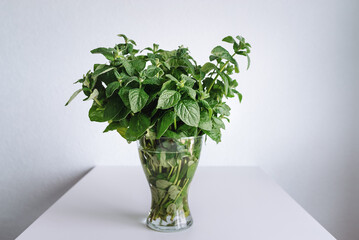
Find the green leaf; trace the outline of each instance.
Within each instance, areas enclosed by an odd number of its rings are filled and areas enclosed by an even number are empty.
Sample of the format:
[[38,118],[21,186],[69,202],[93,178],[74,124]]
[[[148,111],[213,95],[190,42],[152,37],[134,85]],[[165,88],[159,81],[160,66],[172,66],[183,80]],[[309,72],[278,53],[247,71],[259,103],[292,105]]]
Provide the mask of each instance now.
[[224,38],[221,40],[228,43],[235,43],[235,41],[233,37],[232,36],[228,36]]
[[194,85],[196,81],[189,76],[182,74],[181,73],[181,77],[185,82],[185,86],[190,87],[192,88]]
[[176,91],[172,90],[164,90],[161,94],[159,98],[158,103],[156,108],[159,109],[167,109],[172,107],[177,104],[181,97],[180,93]]
[[190,126],[186,125],[184,125],[180,126],[177,130],[177,132],[179,132],[182,136],[187,137],[196,136],[197,134],[197,128],[195,127]]
[[130,62],[125,59],[121,60],[121,62],[123,65],[126,71],[129,76],[133,76],[134,72],[134,68],[132,66]]
[[131,87],[137,86],[136,87],[140,84],[134,84],[134,85],[130,83],[139,83],[140,81],[138,77],[136,76],[130,76],[132,77],[127,77],[125,80],[125,87],[129,86],[130,84],[130,88]]
[[106,120],[105,121],[103,117],[104,113],[104,109],[103,108],[99,106],[94,102],[92,106],[89,111],[89,113],[88,115],[91,121],[101,122],[105,122]]
[[244,44],[245,42],[245,38],[243,38],[243,37],[238,35],[238,36],[235,37],[239,40],[239,42]]
[[162,73],[158,75],[162,75],[163,73],[162,69],[158,67],[154,66],[153,67],[152,65],[148,67],[145,72],[145,75],[150,78],[153,77],[157,76],[155,75],[159,73]]
[[232,63],[238,68],[238,64],[237,62],[226,49],[220,46],[216,46],[212,51],[211,53],[215,56],[219,57],[220,58],[225,59],[231,62]]
[[133,52],[133,45],[131,44],[126,44],[125,48],[122,50],[122,53],[123,55],[130,54]]
[[[168,90],[175,90],[177,87],[176,82],[172,80],[170,80],[166,81],[166,82],[162,84],[161,91]],[[177,82],[178,84],[178,81]]]
[[147,93],[142,89],[136,88],[138,89],[133,89],[129,90],[129,99],[131,110],[135,113],[139,112],[146,104],[147,101],[149,97]]
[[210,131],[204,130],[202,131],[207,135],[213,140],[217,143],[219,143],[221,140],[221,133],[220,129],[216,128],[214,128]]
[[210,61],[213,61],[219,59],[219,57],[212,55],[210,55],[209,58]]
[[162,189],[167,189],[170,185],[171,187],[172,183],[166,180],[157,180],[156,183],[156,187]]
[[206,63],[202,66],[200,70],[205,73],[207,73],[214,69],[217,69],[216,65],[212,63],[208,62]]
[[110,123],[103,132],[107,132],[111,131],[116,130],[119,128],[126,127],[128,127],[128,121],[125,119],[121,121],[115,121]]
[[159,47],[159,45],[155,43],[153,43],[153,52],[157,52]]
[[66,106],[79,94],[82,90],[83,89],[78,89],[78,90],[74,92],[70,98],[66,103],[65,106]]
[[111,60],[109,61],[113,61],[115,59],[114,57],[113,50],[115,49],[111,48],[105,48],[101,47],[99,48],[98,48],[91,50],[91,53],[94,54],[101,54],[107,58],[105,59]]
[[[121,101],[117,101],[113,100],[114,101],[109,101],[106,105],[104,110],[103,119],[106,121],[112,120],[114,118],[119,114],[123,107],[122,103]],[[117,98],[119,98],[118,95]]]
[[144,69],[146,65],[146,61],[145,61],[141,59],[135,59],[131,61],[130,60],[131,65],[137,72],[141,72],[143,69],[144,71]]
[[146,78],[142,83],[142,84],[147,85],[161,85],[161,80],[157,78],[153,77],[151,78]]
[[106,96],[107,98],[111,97],[114,92],[120,87],[120,83],[117,81],[111,83],[107,86],[106,91]]
[[201,111],[200,116],[199,128],[209,131],[212,130],[212,122],[209,116],[209,113],[206,111]]
[[135,41],[130,39],[127,41],[129,42],[136,46],[137,45]]
[[97,99],[98,95],[99,95],[99,91],[96,89],[94,89],[92,93],[90,95],[87,100],[90,100]]
[[196,91],[192,88],[185,86],[181,88],[182,91],[188,94],[188,96],[192,98],[194,100],[196,100]]
[[237,95],[240,103],[242,100],[242,94],[237,91],[236,89],[232,89],[232,93],[233,91],[236,95],[237,93]]
[[167,206],[166,210],[166,214],[167,212],[169,215],[173,215],[173,212],[174,214],[177,210],[177,207],[175,203],[171,203]]
[[166,74],[165,76],[169,78],[171,80],[176,82],[177,84],[179,82],[175,77],[170,74]]
[[132,141],[134,141],[141,137],[146,131],[150,125],[150,119],[145,115],[141,113],[137,113],[139,114],[136,114],[130,119],[129,126],[125,134],[127,140]]
[[230,53],[224,48],[220,46],[216,46],[211,52],[213,55],[223,59],[229,60],[233,58],[232,57]]
[[119,92],[118,94],[121,98],[123,102],[126,105],[124,106],[130,107],[129,94],[129,92],[130,88],[128,87],[122,87]]
[[250,62],[250,58],[248,54],[244,55],[247,57],[247,71],[249,69],[251,61]]
[[225,129],[225,125],[224,123],[221,119],[214,116],[212,116],[213,128],[220,128]]
[[223,79],[224,87],[225,87],[224,90],[225,95],[229,94],[228,93],[229,83],[229,76],[223,72],[218,71],[219,76],[220,74],[222,81]]
[[[167,155],[170,155],[167,152],[163,151],[160,152],[160,157],[159,166],[166,168],[171,167],[171,165],[170,165],[168,160],[166,159]],[[158,174],[157,176],[159,176]]]
[[121,37],[124,39],[125,43],[129,42],[128,41],[128,39],[126,35],[123,34],[119,34],[116,36]]
[[168,192],[170,199],[174,200],[180,192],[179,188],[177,188],[179,187],[175,185],[171,185],[168,190]]
[[118,121],[122,120],[127,117],[130,112],[131,112],[131,109],[127,108],[128,107],[123,107],[120,111],[112,120],[114,121]]
[[177,139],[179,138],[186,137],[186,136],[183,132],[179,132],[179,133],[169,130],[168,130],[164,133],[163,137],[173,138]]
[[192,74],[194,74],[194,67],[190,60],[186,58],[182,58],[182,60],[184,63],[188,68],[188,69],[187,71]]
[[175,113],[173,111],[169,111],[165,113],[159,121],[157,125],[157,133],[156,138],[160,138],[167,130],[173,123],[174,121]]
[[96,78],[96,82],[101,82],[105,84],[106,84],[106,86],[113,82],[117,81],[115,73],[116,69],[117,68],[113,68],[113,70],[111,70],[100,75]]
[[100,67],[96,68],[96,69],[92,75],[92,76],[94,79],[101,75],[110,71],[114,69],[115,68],[107,65],[103,65]]
[[230,115],[230,111],[231,109],[228,105],[224,103],[219,103],[221,104],[216,105],[213,109],[215,112],[225,116],[229,116]]
[[197,102],[193,100],[181,100],[183,101],[179,101],[177,105],[175,105],[175,111],[178,117],[186,124],[190,126],[198,127],[198,126],[200,119],[200,110]]
[[117,70],[118,69],[114,69],[114,74],[117,80],[121,80],[123,77],[124,73],[120,74]]
[[126,127],[121,127],[117,129],[117,131],[123,138],[128,139],[126,137],[126,133],[128,128]]

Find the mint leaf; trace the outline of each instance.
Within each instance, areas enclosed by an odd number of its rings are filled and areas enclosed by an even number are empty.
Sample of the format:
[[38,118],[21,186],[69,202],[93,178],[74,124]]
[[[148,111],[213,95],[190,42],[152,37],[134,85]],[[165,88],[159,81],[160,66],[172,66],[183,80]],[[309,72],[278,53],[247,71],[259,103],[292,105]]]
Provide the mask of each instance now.
[[177,82],[172,80],[169,80],[164,83],[163,84],[161,88],[161,91],[168,90],[175,90],[177,88],[177,84],[176,84],[178,81]]
[[211,52],[213,55],[223,59],[225,59],[231,62],[232,63],[238,68],[238,64],[237,62],[226,49],[220,46],[218,46],[214,48]]
[[225,125],[223,121],[221,119],[214,116],[212,116],[213,127],[216,128],[220,128],[225,129]]
[[221,40],[228,43],[235,43],[235,41],[233,37],[232,36],[228,36],[224,38]]
[[237,94],[239,101],[240,103],[242,101],[242,97],[243,98],[241,93],[239,93],[236,89],[232,89],[232,93],[233,91],[236,95]]
[[104,109],[99,106],[94,102],[92,106],[89,111],[89,113],[88,115],[91,121],[101,122],[105,122],[106,120],[105,121],[103,117],[104,113]]
[[106,97],[109,97],[107,98],[111,97],[114,92],[120,87],[120,83],[117,81],[111,83],[107,86],[106,91]]
[[126,71],[129,76],[133,76],[134,72],[134,69],[129,61],[125,59],[124,58],[121,62],[123,65]]
[[202,111],[200,114],[200,120],[199,125],[198,127],[204,130],[208,130],[208,131],[212,130],[212,122],[209,116],[209,113],[206,111]]
[[155,77],[150,77],[152,78],[147,78],[141,83],[144,85],[161,85],[161,83],[160,79],[159,79]]
[[146,61],[141,59],[133,59],[135,60],[131,60],[130,63],[133,68],[138,72],[141,72],[143,69],[144,71],[144,69],[146,65]]
[[128,139],[130,141],[134,141],[141,137],[146,131],[147,129],[150,125],[150,119],[145,115],[141,113],[137,113],[139,114],[136,114],[130,119],[129,126],[125,134],[127,140]]
[[206,63],[202,66],[200,70],[205,73],[207,73],[214,69],[217,69],[216,65],[212,63],[208,62]]
[[175,77],[170,74],[166,74],[166,78],[167,77],[171,80],[177,82],[179,82]]
[[186,124],[190,126],[198,127],[198,126],[200,119],[200,110],[197,102],[193,100],[183,100],[178,102],[178,103],[175,107],[175,111],[178,117]]
[[109,61],[113,61],[114,59],[113,48],[105,48],[102,47],[98,48],[91,50],[91,53],[94,54],[99,54],[97,53],[101,54],[107,58],[105,59],[111,60]]
[[[118,101],[110,101],[110,102],[106,104],[104,111],[103,118],[103,120],[107,121],[111,120],[117,116],[123,108],[122,102]],[[118,95],[117,98],[119,98]]]
[[174,121],[175,113],[173,111],[169,111],[165,113],[159,121],[157,125],[157,132],[156,137],[159,138],[166,132],[170,125],[172,125]]
[[225,116],[229,116],[230,115],[230,111],[231,109],[228,105],[224,103],[221,103],[217,105],[213,108],[214,112],[218,113]]
[[66,102],[65,106],[67,106],[79,93],[83,90],[81,89],[77,89],[79,90],[75,91],[68,101]]
[[192,88],[196,82],[196,81],[189,76],[182,74],[181,76],[182,80],[186,81],[185,82],[185,86]]
[[108,125],[104,131],[103,131],[104,133],[107,132],[119,129],[120,128],[129,126],[128,125],[128,121],[126,120],[121,120],[123,121],[118,121],[112,122]]
[[179,188],[177,188],[179,187],[175,185],[171,185],[168,190],[168,192],[170,199],[174,200],[180,192]]
[[149,97],[147,93],[142,89],[132,89],[130,90],[129,91],[129,99],[131,110],[135,113],[139,112],[146,104],[147,101]]
[[176,92],[178,91],[170,90],[164,90],[161,94],[158,100],[157,109],[167,109],[172,107],[177,104],[181,97],[180,93]]
[[185,86],[182,88],[181,87],[181,91],[182,91],[188,94],[188,96],[192,98],[194,100],[196,100],[196,91],[193,89],[189,87]]
[[172,183],[166,180],[157,180],[156,183],[156,187],[161,189],[165,189],[172,185]]
[[96,69],[92,75],[93,78],[96,78],[101,75],[110,71],[114,69],[115,68],[107,65],[102,65],[100,68],[100,66],[97,68]]
[[202,131],[209,136],[209,137],[217,143],[219,143],[221,140],[221,133],[220,129],[216,128],[214,128],[210,131],[204,130]]
[[124,106],[130,107],[129,94],[130,88],[128,87],[124,87],[120,89],[118,94],[121,98],[123,102],[126,105]]
[[189,126],[187,125],[184,125],[180,126],[177,130],[182,136],[187,137],[196,136],[198,132],[197,128],[195,127]]

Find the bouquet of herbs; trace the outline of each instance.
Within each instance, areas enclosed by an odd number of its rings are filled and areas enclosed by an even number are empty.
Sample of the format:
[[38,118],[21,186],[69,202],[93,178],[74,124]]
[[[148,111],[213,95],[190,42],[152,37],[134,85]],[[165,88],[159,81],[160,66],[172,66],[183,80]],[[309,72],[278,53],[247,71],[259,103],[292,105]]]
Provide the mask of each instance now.
[[240,36],[235,37],[227,36],[222,41],[232,44],[233,54],[220,45],[212,49],[208,62],[200,66],[189,53],[188,49],[181,46],[175,50],[168,50],[160,49],[157,43],[140,51],[135,48],[136,44],[134,40],[128,39],[125,35],[119,34],[125,41],[110,48],[101,47],[95,49],[90,52],[103,55],[109,62],[104,64],[95,64],[92,71],[88,71],[83,77],[76,82],[82,84],[82,88],[76,91],[69,100],[66,105],[82,91],[87,97],[83,100],[94,100],[89,112],[90,121],[109,123],[104,132],[115,130],[129,142],[138,140],[147,133],[158,139],[164,137],[177,138],[202,135],[206,134],[217,143],[221,141],[221,129],[225,128],[223,120],[227,120],[231,109],[223,100],[237,96],[241,102],[242,96],[236,89],[238,82],[230,76],[240,71],[235,56],[241,55],[247,57],[249,68],[250,62],[249,55],[251,46]]
[[236,89],[238,82],[230,76],[240,71],[235,56],[240,55],[247,57],[249,66],[250,44],[245,42],[245,38],[238,36],[234,38],[230,36],[225,37],[223,41],[231,44],[233,49],[232,54],[222,46],[214,47],[209,57],[209,61],[200,66],[189,53],[188,49],[183,47],[170,51],[162,49],[156,44],[141,51],[135,49],[136,43],[120,33],[125,42],[116,45],[112,48],[96,48],[90,52],[101,54],[108,60],[108,64],[95,64],[92,71],[88,71],[77,83],[81,83],[82,87],[73,94],[67,104],[82,91],[86,96],[85,100],[93,100],[89,113],[89,120],[99,122],[109,122],[104,132],[115,130],[129,142],[139,140],[139,151],[142,165],[151,188],[152,198],[151,212],[146,222],[151,228],[162,231],[171,231],[175,229],[186,228],[192,224],[187,198],[187,190],[197,167],[202,144],[202,136],[206,135],[218,143],[221,139],[221,129],[226,128],[223,120],[227,120],[231,109],[223,100],[237,96],[241,102],[242,96]]

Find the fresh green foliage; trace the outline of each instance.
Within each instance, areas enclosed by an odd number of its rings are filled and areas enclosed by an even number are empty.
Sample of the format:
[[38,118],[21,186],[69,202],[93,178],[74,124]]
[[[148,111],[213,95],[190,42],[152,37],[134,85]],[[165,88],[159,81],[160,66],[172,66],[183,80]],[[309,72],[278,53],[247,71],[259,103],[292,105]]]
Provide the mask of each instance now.
[[247,57],[247,69],[250,64],[249,56],[251,45],[241,36],[234,37],[228,36],[221,41],[232,45],[232,51],[221,46],[217,46],[213,48],[209,57],[209,61],[200,66],[190,55],[187,48],[181,47],[171,51],[160,49],[157,43],[140,51],[135,48],[136,42],[119,33],[124,42],[116,45],[112,48],[99,47],[90,52],[103,55],[109,62],[105,64],[97,64],[80,79],[76,83],[82,84],[82,88],[76,91],[65,105],[67,105],[82,91],[86,96],[85,100],[92,100],[93,103],[89,111],[89,117],[91,121],[110,123],[103,132],[116,130],[129,142],[138,140],[147,133],[152,133],[157,138],[163,136],[176,138],[202,135],[206,134],[215,141],[219,143],[221,136],[221,129],[225,128],[223,119],[227,119],[230,114],[230,108],[224,100],[237,96],[242,102],[242,95],[236,89],[238,82],[231,76],[239,71],[239,65],[235,57],[240,55]]

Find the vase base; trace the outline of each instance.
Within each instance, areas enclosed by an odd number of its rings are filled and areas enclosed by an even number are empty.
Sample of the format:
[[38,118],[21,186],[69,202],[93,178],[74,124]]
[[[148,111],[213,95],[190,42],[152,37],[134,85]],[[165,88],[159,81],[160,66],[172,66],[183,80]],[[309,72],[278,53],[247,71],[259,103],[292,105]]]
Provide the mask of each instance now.
[[176,232],[185,230],[192,226],[193,222],[193,220],[191,216],[187,216],[189,217],[183,219],[177,220],[175,220],[169,223],[164,221],[159,220],[161,219],[154,220],[150,221],[152,220],[147,219],[146,223],[147,227],[153,230],[161,232]]

